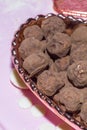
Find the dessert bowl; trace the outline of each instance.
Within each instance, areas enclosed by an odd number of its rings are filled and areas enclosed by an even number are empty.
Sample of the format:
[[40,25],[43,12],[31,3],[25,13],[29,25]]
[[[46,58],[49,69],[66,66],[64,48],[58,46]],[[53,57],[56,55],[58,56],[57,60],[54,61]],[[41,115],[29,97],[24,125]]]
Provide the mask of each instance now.
[[[52,97],[55,94],[49,95],[48,96],[37,87],[36,80],[36,78],[34,76],[37,71],[37,69],[33,72],[31,72],[32,69],[31,68],[29,72],[23,67],[24,57],[25,53],[22,54],[23,58],[22,59],[19,52],[19,48],[23,40],[25,39],[24,36],[26,33],[27,32],[23,33],[26,28],[35,25],[39,25],[37,26],[41,27],[43,21],[49,18],[50,17],[55,16],[64,21],[64,23],[66,26],[65,32],[63,33],[68,33],[66,34],[71,35],[73,31],[78,25],[82,25],[85,24],[86,26],[86,21],[85,21],[82,19],[77,19],[71,16],[69,16],[65,17],[64,15],[60,14],[57,15],[53,14],[47,14],[46,16],[42,15],[35,16],[37,17],[35,18],[29,18],[25,23],[20,26],[19,30],[15,33],[14,38],[12,42],[12,46],[11,51],[12,62],[16,70],[20,77],[26,85],[37,98],[38,99],[47,107],[57,116],[72,127],[73,128],[77,130],[81,130],[81,129],[85,130],[87,129],[87,125],[80,117],[78,113],[75,113],[73,114],[70,112],[65,111],[65,109],[62,105],[58,104],[54,101]],[[41,73],[41,68],[42,70],[42,71],[46,68],[47,70],[48,66],[45,64],[49,62],[47,61],[49,60],[45,59],[44,65],[39,68],[39,73]],[[58,53],[58,57],[65,56],[66,52],[64,54]],[[38,55],[43,56],[43,60],[44,58],[44,57],[41,53]],[[32,56],[38,58],[38,56],[34,55]],[[48,46],[48,50],[50,54],[50,50]],[[47,39],[49,42],[50,37]],[[42,39],[44,40],[45,38],[43,37]],[[39,38],[41,39],[41,35]],[[36,75],[39,77],[37,73]],[[67,55],[69,52],[68,50]],[[35,36],[37,34],[36,32]],[[39,36],[41,34],[40,32]],[[48,54],[47,57],[49,57]],[[31,57],[28,58],[31,59]],[[45,34],[47,35],[46,32]],[[45,86],[45,81],[44,84]],[[31,33],[30,31],[29,33]],[[62,38],[63,40],[63,37]],[[69,46],[68,47],[69,49]],[[30,75],[29,73],[30,72]]]

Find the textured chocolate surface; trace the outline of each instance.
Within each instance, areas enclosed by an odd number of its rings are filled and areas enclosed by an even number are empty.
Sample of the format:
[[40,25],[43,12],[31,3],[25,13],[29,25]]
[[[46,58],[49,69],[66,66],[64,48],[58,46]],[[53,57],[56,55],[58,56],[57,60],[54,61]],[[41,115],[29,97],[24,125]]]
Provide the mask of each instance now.
[[[72,62],[69,62],[67,66],[66,61],[68,60],[61,60],[63,59],[61,58],[66,59],[65,57],[71,57],[71,53],[72,43],[69,43],[68,49],[67,53],[62,51],[61,56],[51,55],[49,53],[47,50],[47,48],[50,43],[49,44],[49,40],[44,34],[44,38],[40,41],[39,39],[38,41],[44,45],[40,46],[40,51],[44,55],[46,56],[46,59],[49,59],[49,63],[48,60],[44,63],[47,63],[46,68],[42,67],[44,69],[37,69],[39,64],[40,65],[44,59],[44,58],[42,58],[37,62],[37,54],[39,51],[31,51],[29,48],[30,53],[24,59],[21,55],[20,57],[20,52],[18,48],[20,48],[21,44],[26,38],[24,38],[23,33],[25,28],[30,25],[30,26],[37,25],[39,24],[41,27],[42,22],[44,19],[53,18],[51,17],[45,18],[45,16],[41,17],[41,19],[36,20],[38,21],[32,20],[31,20],[23,25],[24,26],[21,26],[20,30],[12,44],[13,44],[13,47],[12,54],[14,58],[14,63],[19,66],[18,68],[22,67],[21,71],[19,68],[19,73],[22,74],[23,77],[26,82],[30,84],[32,90],[36,93],[52,107],[53,107],[62,115],[63,115],[72,122],[76,124],[81,128],[86,129],[85,119],[84,121],[84,119],[80,117],[80,113],[79,111],[81,108],[83,104],[86,99],[86,93],[83,89],[84,89],[82,84],[81,87],[81,89],[75,87],[77,86],[73,84],[70,80],[67,74],[67,70],[72,64],[73,66]],[[60,95],[60,93],[62,93],[62,92],[64,88],[64,93],[69,93],[67,92],[70,91],[69,96],[70,94],[70,99],[66,104],[66,101],[64,97],[64,94],[62,94],[61,95],[62,99],[58,99],[58,100],[57,104],[56,102],[57,100],[57,98],[52,98],[57,96],[56,95],[56,94]],[[61,68],[59,73],[56,67],[55,68],[57,60],[62,62],[60,62],[60,67],[62,64],[65,68],[66,69],[62,69]],[[31,66],[33,71],[29,70],[29,68],[23,67],[24,61],[25,59],[27,63],[28,62],[31,63],[32,62]],[[61,33],[63,37],[65,35],[71,39],[71,34],[68,34],[67,31],[63,32],[58,31],[60,32],[57,33]],[[66,26],[72,30],[72,28],[70,25],[73,25],[71,24],[75,22],[71,22],[69,26],[65,20],[64,18],[64,25],[66,22]],[[41,87],[38,82],[39,82],[38,78],[42,76],[43,78],[40,80],[42,82],[42,86],[45,86],[43,87]],[[57,32],[53,32],[54,34],[49,38],[53,38],[56,34]],[[75,97],[76,98],[76,102],[74,103],[74,98]],[[79,118],[79,124],[77,118],[79,116],[80,120]],[[31,76],[32,80],[27,77]],[[63,81],[61,82],[56,82],[57,80],[58,77],[58,81]],[[31,61],[29,57],[30,55],[32,60]],[[62,38],[63,39],[65,43],[66,42],[67,41]],[[60,103],[63,105],[61,109],[61,107]],[[71,106],[69,109],[69,102]],[[33,55],[36,57],[32,58],[32,56]],[[29,60],[27,61],[26,58],[29,58]],[[35,37],[34,37],[35,40],[38,40]],[[45,89],[49,89],[46,92]],[[77,88],[79,91],[81,92],[77,92]],[[66,98],[68,97],[67,94],[66,94]],[[49,74],[44,74],[46,72]],[[36,78],[36,80],[34,80],[32,79]],[[67,29],[64,26],[65,30]],[[58,17],[58,19],[62,19],[60,18]],[[81,22],[77,22],[78,24]],[[63,45],[63,44],[61,45],[62,47]],[[66,46],[63,47],[66,48]],[[33,46],[32,49],[34,49]],[[47,75],[48,78],[46,78]],[[84,86],[85,88],[87,87],[85,86]],[[76,95],[74,96],[73,98],[73,95]],[[30,41],[29,43],[31,44]],[[35,71],[38,70],[40,71]],[[68,90],[66,89],[69,88]],[[37,50],[39,50],[38,48]],[[27,67],[29,67],[28,65]],[[50,74],[49,72],[50,70]],[[32,74],[33,72],[33,76]],[[45,88],[43,89],[41,88]],[[77,96],[78,94],[78,98]],[[85,96],[83,96],[84,94]],[[56,103],[56,105],[54,104]],[[67,103],[68,105],[66,105]],[[64,109],[63,107],[64,105]],[[68,111],[68,115],[67,113]],[[43,48],[45,49],[42,49]],[[68,67],[65,67],[66,66]],[[44,75],[46,76],[43,76]],[[56,75],[58,76],[55,76]],[[73,93],[74,91],[74,94]],[[71,113],[73,114],[70,114]]]
[[37,86],[39,90],[48,96],[51,96],[55,94],[58,90],[64,86],[64,83],[62,79],[60,78],[62,77],[58,77],[57,73],[53,72],[51,72],[47,70],[47,71],[42,72],[38,77],[37,80]]
[[41,27],[43,31],[46,38],[50,36],[50,37],[54,35],[54,33],[58,32],[56,31],[60,32],[63,32],[65,29],[65,24],[63,20],[55,16],[52,16],[52,17],[45,19],[42,23]]
[[80,109],[80,106],[82,102],[81,98],[82,100],[82,98],[80,94],[80,90],[74,87],[71,87],[67,85],[67,87],[62,88],[59,93],[54,96],[54,100],[58,105],[58,101],[59,102],[64,105],[67,111],[72,112],[76,111]]
[[55,34],[51,39],[50,39],[48,43],[49,43],[47,47],[48,52],[51,54],[55,55],[59,57],[63,57],[66,56],[70,49],[71,45],[71,41],[70,37],[66,34],[58,32],[56,33]]
[[70,79],[73,84],[77,87],[82,87],[87,86],[87,61],[82,60],[84,61],[79,61],[75,63],[74,63],[71,65],[69,67],[67,71],[68,78]]
[[42,40],[43,36],[43,33],[40,27],[36,25],[32,25],[34,26],[30,26],[26,28],[25,29],[23,33],[25,38],[34,37],[39,40]]
[[47,57],[46,56],[43,52],[36,52],[38,53],[33,53],[26,58],[25,59],[23,63],[23,66],[26,71],[31,75],[33,76],[33,75],[38,73],[40,71],[46,68],[47,65],[48,67],[49,63],[49,58]]

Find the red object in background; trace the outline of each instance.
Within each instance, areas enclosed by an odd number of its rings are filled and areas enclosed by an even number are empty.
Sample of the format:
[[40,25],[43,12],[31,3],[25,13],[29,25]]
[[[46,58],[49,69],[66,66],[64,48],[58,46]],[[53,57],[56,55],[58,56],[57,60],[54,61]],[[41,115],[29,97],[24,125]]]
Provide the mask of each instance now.
[[80,18],[87,19],[87,0],[53,0],[54,4],[54,10],[58,12],[59,13],[61,13],[65,15],[65,16],[70,15],[75,16],[73,17]]

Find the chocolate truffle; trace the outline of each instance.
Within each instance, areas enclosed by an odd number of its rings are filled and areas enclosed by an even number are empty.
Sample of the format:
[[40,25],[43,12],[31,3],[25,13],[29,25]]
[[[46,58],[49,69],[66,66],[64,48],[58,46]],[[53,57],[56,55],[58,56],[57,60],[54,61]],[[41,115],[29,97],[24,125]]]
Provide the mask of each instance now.
[[74,112],[80,109],[82,102],[82,100],[79,89],[78,89],[74,87],[66,86],[68,87],[63,87],[58,94],[55,95],[53,99],[54,99],[54,100],[57,104],[60,103],[65,106],[66,110],[66,111],[73,112]]
[[85,102],[84,102],[81,108],[80,116],[83,121],[87,123],[87,101]]
[[87,60],[87,44],[82,44],[79,46],[74,45],[73,51],[72,49],[70,50],[72,50],[70,54],[70,59],[71,63],[76,62],[80,60]]
[[23,66],[26,71],[30,74],[30,77],[36,74],[42,70],[46,68],[46,66],[50,65],[49,64],[49,60],[51,60],[42,52],[36,52],[38,53],[33,53],[26,58],[25,59],[23,63]]
[[71,82],[77,87],[81,88],[87,85],[87,61],[78,61],[69,66],[67,71],[67,75]]
[[70,50],[71,46],[71,41],[70,37],[66,34],[58,32],[50,39],[48,46],[47,47],[48,52],[52,55],[55,55],[59,57],[63,57],[67,55],[67,54]]
[[54,35],[55,32],[63,32],[65,29],[65,25],[64,21],[60,18],[56,16],[53,16],[49,17],[46,19],[42,21],[42,23],[41,27],[43,31],[46,38],[50,36],[50,37]]
[[46,48],[48,44],[46,40],[42,40],[41,42],[40,40],[40,48],[42,51],[46,51]]
[[46,42],[43,42],[38,40],[34,38],[26,38],[26,39],[22,41],[19,47],[19,52],[20,56],[24,59],[31,54],[35,52],[38,52],[39,50],[43,50],[43,52],[46,47]]
[[67,70],[67,69],[70,64],[70,58],[71,57],[67,56],[56,60],[55,63],[57,67],[57,71],[60,72],[58,71],[63,71]]
[[49,70],[52,72],[58,72],[57,67],[55,63],[56,62],[52,62],[49,67]]
[[83,100],[84,102],[87,101],[87,87],[80,89],[80,91],[83,95],[84,99]]
[[58,77],[60,77],[64,82],[65,86],[64,87],[70,86],[68,87],[73,87],[73,86],[69,80],[68,79],[67,75],[67,71],[61,71],[57,73]]
[[64,82],[63,81],[60,77],[59,78],[55,72],[53,74],[51,71],[45,70],[47,71],[44,71],[38,76],[37,81],[37,86],[40,91],[48,96],[51,96],[55,94],[60,88],[64,86]]
[[41,28],[37,25],[32,25],[34,26],[29,26],[25,28],[23,33],[25,38],[28,38],[33,37],[39,40],[42,40],[43,36],[43,33]]
[[87,27],[85,26],[80,26],[76,28],[72,34],[71,37],[73,44],[81,44],[85,42],[86,44],[87,40]]

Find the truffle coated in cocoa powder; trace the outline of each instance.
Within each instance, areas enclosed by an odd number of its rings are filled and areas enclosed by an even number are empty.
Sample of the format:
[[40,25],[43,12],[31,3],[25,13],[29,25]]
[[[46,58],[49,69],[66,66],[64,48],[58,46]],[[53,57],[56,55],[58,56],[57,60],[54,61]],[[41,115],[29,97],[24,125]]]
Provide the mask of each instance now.
[[83,103],[81,109],[80,116],[83,121],[87,123],[87,101]]
[[50,39],[48,46],[47,47],[48,52],[52,55],[52,54],[58,56],[58,57],[62,57],[66,56],[69,51],[70,51],[71,45],[71,41],[70,37],[66,34],[58,32]]
[[52,72],[58,72],[57,67],[55,63],[56,62],[52,62],[49,66],[49,70]]
[[38,76],[37,81],[37,86],[40,91],[48,96],[51,96],[55,94],[60,88],[64,86],[64,84],[63,80],[59,77],[57,75],[55,72],[53,73],[50,71],[46,70],[44,71]]
[[43,42],[36,39],[32,37],[31,38],[27,38],[22,41],[20,46],[19,47],[18,51],[19,51],[20,56],[24,59],[31,54],[37,52],[41,50],[42,50],[43,52],[46,47],[46,43],[44,40]]
[[60,77],[64,83],[64,87],[68,86],[67,85],[71,87],[72,85],[74,87],[68,79],[67,76],[67,71],[62,71],[58,72],[56,67],[54,63],[53,62],[52,67],[51,65],[49,70],[52,74],[53,73],[55,72],[58,78],[59,77]]
[[57,71],[60,72],[58,71],[63,71],[67,70],[68,66],[69,68],[70,62],[70,57],[68,56],[64,57],[61,58],[56,60],[55,63],[57,67]]
[[64,57],[58,59],[50,65],[49,70],[53,72],[54,71],[55,72],[66,71],[68,67],[70,64],[70,57],[68,56]]
[[52,36],[57,32],[63,32],[65,30],[65,26],[66,26],[63,20],[60,18],[56,16],[53,16],[49,17],[43,21],[42,22],[42,23],[41,27],[44,33],[44,35],[46,38],[50,36],[51,37]]
[[72,83],[68,80],[67,73],[67,71],[61,71],[57,73],[58,77],[60,77],[63,81],[65,85],[64,87],[70,86],[68,87],[74,87]]
[[38,53],[33,53],[26,58],[25,59],[23,63],[23,66],[26,71],[31,75],[29,76],[32,76],[36,74],[42,70],[46,68],[45,67],[49,65],[49,63],[50,59],[42,52],[36,52]]
[[74,112],[80,109],[82,102],[82,97],[81,97],[79,89],[78,89],[74,87],[66,86],[68,87],[63,87],[59,92],[59,93],[55,95],[53,99],[57,104],[60,103],[65,106],[66,110],[70,112]]
[[81,91],[81,92],[84,96],[84,102],[87,101],[87,86],[79,90]]
[[71,50],[71,54],[73,50],[74,51],[78,48],[79,48],[80,45],[85,44],[86,46],[87,40],[87,26],[85,26],[82,24],[78,26],[73,32],[71,36],[72,45]]
[[69,66],[67,71],[67,75],[70,80],[74,85],[75,86],[81,88],[87,85],[87,61],[78,61]]
[[23,33],[25,38],[33,37],[39,40],[42,40],[43,38],[43,33],[41,28],[37,25],[31,25],[33,26],[29,26],[25,28]]
[[43,51],[46,51],[46,48],[48,44],[46,40],[42,40],[41,42],[40,40],[40,47],[42,48],[39,48]]
[[71,37],[73,44],[81,44],[85,42],[86,44],[87,40],[87,27],[85,26],[80,26],[76,28],[72,34]]
[[79,45],[74,45],[73,51],[71,48],[70,59],[71,63],[76,62],[82,60],[87,60],[87,44],[83,44]]

